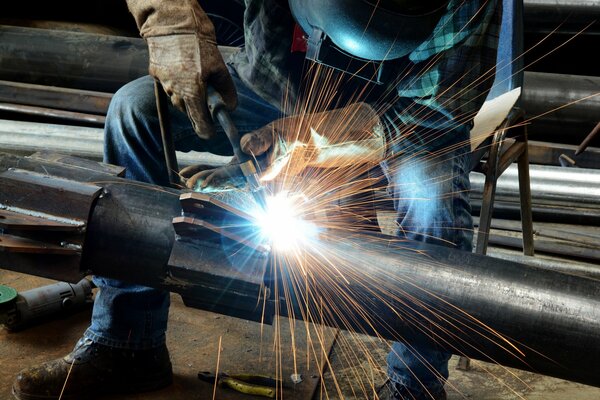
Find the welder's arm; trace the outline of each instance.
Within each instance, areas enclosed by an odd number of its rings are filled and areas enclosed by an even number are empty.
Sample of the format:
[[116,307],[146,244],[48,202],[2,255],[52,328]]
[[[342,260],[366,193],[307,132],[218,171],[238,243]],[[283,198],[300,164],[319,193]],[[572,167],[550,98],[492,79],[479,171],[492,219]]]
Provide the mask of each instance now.
[[[357,103],[338,109],[317,113],[292,116],[277,120],[253,132],[244,135],[241,139],[241,147],[244,152],[254,156],[258,162],[262,181],[268,181],[280,176],[292,177],[299,174],[308,167],[329,168],[336,168],[352,166],[368,163],[376,164],[383,160],[385,153],[385,142],[382,128],[376,112],[367,103]],[[208,186],[214,181],[226,179],[240,174],[235,158],[230,165],[213,170],[203,171],[191,177],[187,185],[192,188],[198,180],[202,180],[202,186]]]
[[264,159],[265,169],[262,174],[262,180],[270,180],[283,173],[289,176],[301,173],[306,167],[335,168],[352,166],[368,163],[378,163],[383,159],[385,152],[385,143],[382,129],[376,112],[367,103],[356,103],[342,108],[313,114],[293,116],[277,120],[263,128],[243,136],[241,142],[243,151]]
[[204,139],[211,139],[215,133],[212,121],[206,105],[206,88],[209,83],[221,94],[228,108],[232,110],[236,107],[237,96],[235,87],[217,46],[213,24],[201,8],[196,0],[127,0],[128,8],[134,17],[141,35],[147,41],[149,52],[149,73],[160,82],[174,105],[183,112],[187,113],[197,134]]

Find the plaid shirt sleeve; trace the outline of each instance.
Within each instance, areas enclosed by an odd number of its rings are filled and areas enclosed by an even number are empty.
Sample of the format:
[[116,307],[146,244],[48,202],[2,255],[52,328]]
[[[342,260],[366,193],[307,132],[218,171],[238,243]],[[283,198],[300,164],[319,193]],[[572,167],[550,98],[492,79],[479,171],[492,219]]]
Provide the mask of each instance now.
[[433,151],[457,144],[468,137],[473,118],[483,103],[493,83],[501,15],[501,0],[451,0],[447,7],[447,13],[442,17],[431,36],[409,55],[410,64],[398,74],[397,97],[395,101],[384,114],[383,119],[387,129],[389,148],[393,153],[408,151]]
[[281,109],[284,101],[293,101],[291,97],[295,92],[297,82],[290,80],[290,72],[293,68],[290,57],[293,34],[293,30],[295,23],[286,0],[245,0],[244,29],[245,45],[241,52],[237,53],[230,61],[241,79],[247,86],[251,88],[264,99]]

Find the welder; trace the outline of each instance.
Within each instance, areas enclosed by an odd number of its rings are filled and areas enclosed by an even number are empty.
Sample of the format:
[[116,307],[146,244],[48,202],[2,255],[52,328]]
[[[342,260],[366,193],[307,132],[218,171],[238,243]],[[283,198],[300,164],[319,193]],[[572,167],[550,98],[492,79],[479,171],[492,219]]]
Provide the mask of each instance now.
[[[205,102],[208,84],[221,94],[242,136],[242,150],[263,161],[264,168],[300,137],[300,146],[316,147],[301,140],[311,136],[305,132],[287,132],[285,127],[301,125],[281,123],[302,95],[302,86],[312,65],[322,64],[346,81],[339,87],[352,88],[350,96],[340,91],[328,110],[319,110],[321,119],[331,118],[335,125],[335,109],[358,107],[366,116],[357,136],[371,144],[380,139],[384,145],[367,150],[369,163],[378,157],[397,211],[397,236],[471,251],[472,227],[469,200],[469,129],[492,84],[502,2],[495,0],[288,0],[247,0],[244,18],[245,47],[225,63],[218,49],[213,25],[196,0],[126,0],[149,50],[149,75],[128,83],[114,95],[106,118],[104,162],[125,166],[127,178],[162,185],[170,184],[164,160],[153,86],[157,79],[170,97],[170,130],[178,150],[231,154],[231,146],[220,127],[212,121]],[[20,372],[12,388],[17,399],[58,399],[62,390],[62,399],[90,399],[94,394],[145,391],[167,387],[172,381],[172,369],[165,341],[169,303],[169,293],[96,276],[93,280],[98,287],[91,324],[69,355]],[[447,377],[450,354],[437,348],[395,343],[388,357],[388,383],[379,394],[380,398],[445,399],[444,383]],[[232,174],[231,166],[194,176],[200,169],[191,168],[183,172],[191,185],[200,178],[208,181]],[[289,159],[287,173],[298,173],[315,158]]]

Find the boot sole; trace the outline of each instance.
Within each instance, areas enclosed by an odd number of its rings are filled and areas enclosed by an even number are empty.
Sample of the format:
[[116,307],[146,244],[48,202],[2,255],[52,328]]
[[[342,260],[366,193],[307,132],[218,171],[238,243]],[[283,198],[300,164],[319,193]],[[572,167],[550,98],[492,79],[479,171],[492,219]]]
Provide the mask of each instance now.
[[[173,376],[172,373],[165,376],[165,374],[158,375],[147,381],[129,384],[114,390],[104,390],[100,389],[94,393],[79,394],[71,395],[64,395],[59,399],[64,400],[85,400],[92,399],[100,395],[119,394],[128,394],[148,392],[162,389],[170,386],[173,382]],[[60,395],[52,395],[48,396],[44,395],[27,394],[22,392],[18,393],[14,385],[12,388],[12,395],[18,400],[58,400]]]

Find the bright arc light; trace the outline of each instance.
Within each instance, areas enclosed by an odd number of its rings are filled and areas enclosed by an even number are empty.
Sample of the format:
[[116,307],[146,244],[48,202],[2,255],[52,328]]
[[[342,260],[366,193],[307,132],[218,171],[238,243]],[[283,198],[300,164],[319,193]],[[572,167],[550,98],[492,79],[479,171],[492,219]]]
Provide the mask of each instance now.
[[257,223],[261,230],[262,235],[268,240],[275,249],[283,251],[289,251],[305,244],[317,235],[317,229],[315,225],[302,219],[301,214],[304,201],[302,196],[294,195],[290,195],[286,192],[281,192],[276,195],[267,197],[266,202],[266,207],[264,211],[257,213]]

